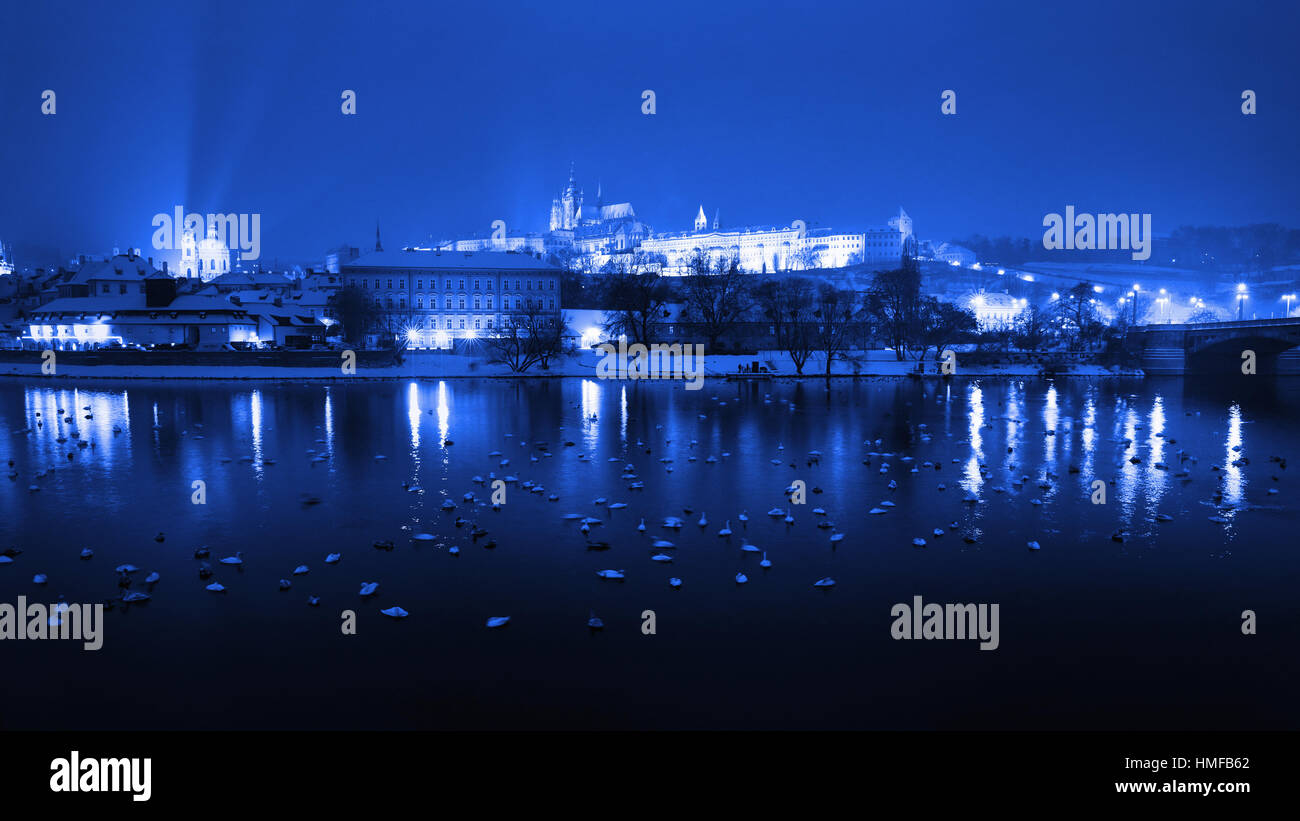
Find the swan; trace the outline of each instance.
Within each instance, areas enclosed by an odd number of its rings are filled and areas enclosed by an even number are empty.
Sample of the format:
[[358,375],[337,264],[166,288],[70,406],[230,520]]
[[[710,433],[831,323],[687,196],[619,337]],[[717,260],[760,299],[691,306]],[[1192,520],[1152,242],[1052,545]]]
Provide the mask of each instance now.
[[830,543],[837,543],[843,540],[844,534],[837,531],[834,531],[830,537]]
[[765,551],[763,553],[763,557],[760,562],[760,566],[764,568],[770,568],[772,565],[771,561],[767,559]]
[[90,548],[84,548],[80,553],[80,559],[89,559],[94,556],[94,551]]
[[290,589],[292,585],[290,581],[286,579],[279,579],[279,590],[286,591]]
[[926,547],[926,542],[923,538],[917,537],[912,540],[913,547]]
[[299,565],[293,570],[293,575],[303,575],[308,574],[309,570],[308,566],[304,565]]
[[495,616],[493,617],[489,617],[486,622],[486,626],[490,628],[498,628],[506,626],[510,620],[510,616]]
[[435,538],[432,534],[421,532],[413,535],[413,540],[418,541],[431,541]]
[[729,520],[727,520],[724,528],[719,531],[717,535],[720,537],[725,538],[730,537],[732,533]]
[[825,577],[814,582],[812,586],[821,587],[830,587],[834,586],[836,582],[831,577]]
[[742,537],[742,543],[741,550],[744,552],[760,552],[760,548],[748,542],[746,538]]
[[640,522],[637,528],[638,532],[646,532],[646,527],[645,523],[644,518],[641,518]]
[[675,544],[669,541],[660,539],[653,540],[652,547],[659,549],[671,549],[675,548]]
[[595,615],[594,610],[589,610],[589,618],[587,624],[590,629],[595,630],[599,630],[603,628],[604,624],[602,620]]
[[702,528],[706,527],[708,523],[706,516],[704,512],[702,512],[698,522],[698,526]]
[[651,560],[658,562],[670,563],[673,561],[672,556],[667,554],[659,553],[651,556]]
[[319,596],[313,596],[308,597],[308,602],[309,606],[319,606],[320,600]]
[[150,573],[144,580],[146,584],[156,584],[161,578],[159,573],[155,571]]
[[359,595],[363,597],[367,597],[375,594],[379,583],[371,582],[363,582],[360,586]]
[[120,565],[115,569],[118,574],[125,574],[132,573],[138,571],[137,567],[128,563]]
[[747,582],[748,578],[742,573],[737,573],[735,577],[736,584],[743,584]]
[[743,523],[748,522],[749,518],[747,514],[747,509],[738,516],[738,520]]
[[392,618],[398,619],[407,617],[410,613],[399,606],[395,606],[379,611],[383,614]]
[[669,583],[671,587],[676,588],[680,587],[682,583],[682,579],[675,577],[669,579]]
[[341,560],[341,553],[331,553],[327,555],[324,561],[328,564],[332,564],[337,563]]
[[238,551],[234,556],[227,557],[220,559],[220,563],[227,565],[243,565],[242,552]]
[[39,573],[34,575],[33,579],[33,583],[42,585],[47,583],[47,575]]
[[1037,551],[1041,549],[1040,544],[1036,541],[1030,541],[1026,543],[1029,550]]
[[613,510],[622,509],[627,507],[627,504],[622,502],[616,502],[608,505],[608,509]]
[[613,580],[622,580],[625,578],[625,574],[623,570],[606,569],[595,572],[597,576],[603,578]]
[[778,518],[782,517],[786,515],[786,511],[779,508],[773,508],[767,512],[767,515],[774,518]]
[[204,588],[209,591],[218,593],[225,592],[226,588],[218,582],[214,582],[208,585]]

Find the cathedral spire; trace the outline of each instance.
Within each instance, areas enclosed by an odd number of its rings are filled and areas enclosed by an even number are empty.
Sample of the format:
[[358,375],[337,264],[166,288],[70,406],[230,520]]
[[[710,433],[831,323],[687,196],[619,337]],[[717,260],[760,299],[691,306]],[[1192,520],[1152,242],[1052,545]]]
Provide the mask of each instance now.
[[380,238],[380,229],[379,222],[377,219],[376,228],[376,235],[375,252],[382,252],[383,250]]

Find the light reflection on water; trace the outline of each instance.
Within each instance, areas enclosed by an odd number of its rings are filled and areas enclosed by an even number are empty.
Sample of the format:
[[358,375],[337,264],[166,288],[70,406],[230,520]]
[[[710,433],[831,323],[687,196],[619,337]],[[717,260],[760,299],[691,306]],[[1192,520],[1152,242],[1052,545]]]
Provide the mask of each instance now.
[[[1048,605],[1063,600],[1080,612],[1100,594],[1119,605],[1142,596],[1115,581],[1151,567],[1154,588],[1169,576],[1212,591],[1227,560],[1267,604],[1272,582],[1296,570],[1294,555],[1266,551],[1288,540],[1293,512],[1250,509],[1272,468],[1260,454],[1294,449],[1294,398],[1231,401],[1161,384],[984,379],[968,381],[867,380],[826,389],[814,383],[710,384],[694,393],[663,384],[606,384],[593,380],[456,380],[358,384],[246,386],[134,384],[127,390],[0,383],[0,459],[13,461],[13,478],[0,485],[0,521],[24,552],[16,568],[0,569],[0,602],[30,592],[33,572],[50,573],[49,593],[87,601],[117,595],[111,567],[126,560],[164,575],[148,606],[112,623],[126,662],[106,675],[106,703],[140,675],[169,681],[168,659],[191,653],[195,625],[202,625],[213,657],[244,654],[246,635],[277,630],[292,666],[351,682],[355,665],[327,645],[326,616],[357,604],[357,581],[380,581],[385,605],[401,604],[413,614],[396,630],[368,621],[367,640],[379,659],[437,659],[437,671],[467,669],[506,679],[523,664],[555,679],[534,696],[575,691],[604,676],[613,692],[642,692],[642,681],[677,683],[707,668],[729,695],[699,709],[725,715],[753,680],[722,645],[796,671],[801,652],[863,648],[842,662],[860,683],[898,652],[885,631],[875,637],[870,608],[934,589],[990,601],[1051,621]],[[637,613],[656,605],[685,625],[659,675],[635,679],[638,656],[619,656],[629,673],[610,672],[593,647],[635,653]],[[472,477],[497,471],[542,484],[562,500],[551,504],[544,494],[513,493],[500,512],[462,502]],[[651,565],[634,523],[656,521],[693,509],[671,567]],[[809,498],[846,537],[834,550],[812,514],[795,511],[793,526],[761,514],[789,504],[781,492],[796,477],[824,491]],[[214,555],[247,554],[242,574],[218,569],[229,596],[207,596],[195,577],[192,547],[210,543]],[[746,508],[751,517],[744,531],[775,563],[766,575],[715,530]],[[484,655],[476,629],[495,613],[518,615],[497,655]],[[614,544],[608,553],[590,553],[564,512],[600,517],[592,536]],[[459,515],[490,530],[499,547],[484,551],[452,522]],[[922,687],[904,698],[901,715],[931,716],[935,695]],[[951,680],[936,663],[913,655],[906,661],[909,679]],[[611,626],[599,640],[569,627],[584,624],[592,608]],[[832,687],[798,694],[808,703],[856,698]],[[274,584],[301,562],[313,570],[282,595]],[[989,700],[1017,690],[1009,673],[990,676]],[[828,575],[838,579],[833,595],[807,598],[810,581]],[[1059,651],[1024,636],[999,653]],[[1091,505],[1091,482],[1117,482],[1107,505]],[[594,578],[602,567],[627,568],[628,580],[614,587]],[[957,528],[918,551],[910,541],[956,522]],[[189,505],[190,481],[207,482],[207,505]],[[629,492],[620,477],[630,461],[646,489]],[[178,714],[184,689],[150,696]],[[1219,493],[1231,526],[1209,523]],[[669,574],[687,580],[675,599],[665,599]],[[619,512],[593,505],[596,495],[629,504]],[[346,554],[338,568],[319,564],[327,550]],[[866,515],[883,498],[898,504],[885,515]],[[1128,636],[1123,625],[1102,624],[1098,635]],[[1188,630],[1184,651],[1195,656],[1200,634]],[[433,533],[435,540],[415,546],[410,531]],[[264,672],[267,687],[280,686],[283,671]],[[307,593],[320,595],[328,607],[306,608]],[[78,561],[81,546],[95,546],[94,560]],[[381,538],[397,545],[390,553],[370,548]],[[437,509],[445,498],[458,504],[452,515]],[[530,461],[548,441],[553,457]],[[752,576],[742,589],[733,580],[740,569]],[[491,450],[512,459],[502,472]],[[863,464],[876,449],[894,456]],[[703,509],[711,526],[694,526]]]

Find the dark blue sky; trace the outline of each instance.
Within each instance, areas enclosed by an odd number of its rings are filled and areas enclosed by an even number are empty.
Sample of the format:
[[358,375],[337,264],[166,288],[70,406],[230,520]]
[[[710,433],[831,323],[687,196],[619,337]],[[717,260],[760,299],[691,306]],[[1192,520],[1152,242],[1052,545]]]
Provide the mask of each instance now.
[[[1041,236],[1043,214],[1062,210],[1151,212],[1157,235],[1182,224],[1276,222],[1299,227],[1300,15],[1295,2],[1091,2],[1086,4],[937,2],[757,3],[243,3],[7,3],[0,15],[0,91],[4,136],[0,146],[0,240],[68,255],[150,244],[152,216],[183,204],[188,211],[261,213],[263,258],[314,262],[339,243],[368,244],[380,219],[386,246],[487,230],[496,218],[519,230],[540,230],[572,160],[591,198],[599,177],[608,201],[631,201],[642,218],[659,231],[687,228],[700,202],[727,225],[813,223],[847,228],[882,223],[903,204],[923,237],[944,239],[975,233]],[[957,90],[958,115],[940,116],[940,92]],[[341,90],[358,92],[357,116],[340,114]],[[1257,91],[1259,114],[1240,114],[1240,93]],[[641,114],[641,90],[657,91],[658,114]],[[57,91],[57,115],[42,116],[40,94]]]

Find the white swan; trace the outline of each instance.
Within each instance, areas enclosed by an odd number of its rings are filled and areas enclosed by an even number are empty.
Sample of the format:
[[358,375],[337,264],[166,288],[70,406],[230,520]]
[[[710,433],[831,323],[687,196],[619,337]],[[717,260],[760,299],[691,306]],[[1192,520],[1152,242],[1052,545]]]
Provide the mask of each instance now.
[[729,520],[727,520],[724,528],[719,531],[717,535],[723,538],[730,537],[732,533]]

